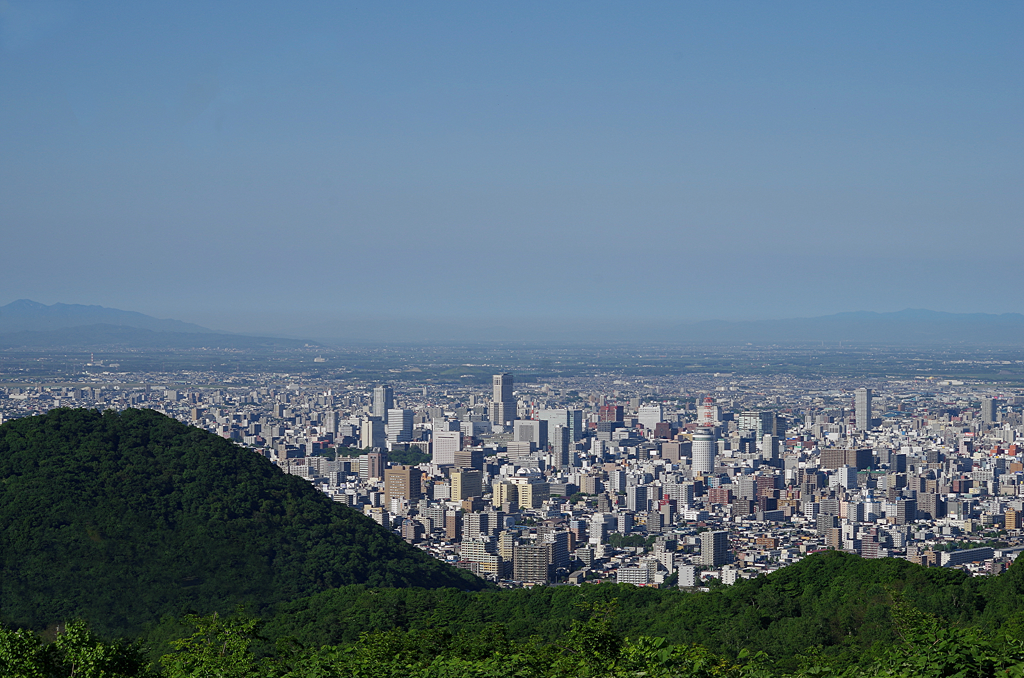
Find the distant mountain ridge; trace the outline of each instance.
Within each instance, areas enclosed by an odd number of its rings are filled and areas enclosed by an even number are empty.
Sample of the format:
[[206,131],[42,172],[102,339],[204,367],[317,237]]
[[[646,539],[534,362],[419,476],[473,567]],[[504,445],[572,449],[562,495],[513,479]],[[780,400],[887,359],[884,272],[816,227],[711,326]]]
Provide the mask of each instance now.
[[272,347],[299,348],[310,344],[304,340],[253,336],[221,332],[195,324],[172,319],[161,319],[136,312],[91,305],[57,303],[49,306],[25,298],[0,307],[0,348],[44,348],[71,347],[79,349],[114,348],[153,349],[189,349],[208,348],[231,349],[250,349]]
[[135,348],[251,348],[270,345],[299,347],[324,341],[328,343],[406,341],[412,324],[418,329],[415,340],[442,343],[453,341],[531,341],[577,343],[581,341],[648,342],[675,344],[788,344],[837,343],[925,345],[941,344],[1024,345],[1024,314],[955,313],[922,309],[906,309],[894,312],[853,311],[820,316],[744,321],[711,320],[687,322],[642,320],[610,323],[603,319],[579,319],[562,322],[503,321],[463,319],[448,323],[426,318],[347,324],[340,332],[328,325],[293,328],[284,335],[291,338],[272,338],[222,332],[178,320],[156,318],[141,313],[97,306],[59,303],[48,306],[24,298],[0,307],[0,347],[29,347],[36,348],[129,346]]
[[58,303],[49,306],[27,299],[20,299],[0,307],[0,334],[20,332],[41,332],[99,324],[130,327],[158,332],[201,333],[215,333],[215,331],[192,323],[169,319],[160,319],[137,312],[108,308],[102,306]]

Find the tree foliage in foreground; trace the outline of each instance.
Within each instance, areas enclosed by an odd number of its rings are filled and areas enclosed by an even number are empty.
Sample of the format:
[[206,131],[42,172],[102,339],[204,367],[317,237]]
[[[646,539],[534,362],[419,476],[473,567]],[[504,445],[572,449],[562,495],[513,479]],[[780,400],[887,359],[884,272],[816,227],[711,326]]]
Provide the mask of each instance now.
[[733,661],[693,644],[670,644],[662,638],[647,636],[627,638],[613,632],[614,605],[591,607],[585,620],[575,621],[566,632],[548,644],[535,637],[515,640],[502,624],[490,624],[471,633],[454,635],[411,630],[361,634],[356,642],[344,645],[304,647],[293,639],[280,639],[272,652],[260,652],[266,645],[259,619],[239,614],[231,617],[190,615],[183,620],[190,632],[172,643],[174,650],[148,666],[138,645],[99,642],[83,623],[72,624],[51,643],[45,643],[31,633],[0,628],[0,675],[16,678],[330,678],[600,678],[799,678],[887,676],[893,678],[987,678],[1024,676],[1024,647],[1019,640],[977,629],[952,629],[898,597],[893,608],[900,639],[867,665],[823,657],[815,650],[799,656],[799,666],[790,671],[771,666],[765,654],[742,651]]

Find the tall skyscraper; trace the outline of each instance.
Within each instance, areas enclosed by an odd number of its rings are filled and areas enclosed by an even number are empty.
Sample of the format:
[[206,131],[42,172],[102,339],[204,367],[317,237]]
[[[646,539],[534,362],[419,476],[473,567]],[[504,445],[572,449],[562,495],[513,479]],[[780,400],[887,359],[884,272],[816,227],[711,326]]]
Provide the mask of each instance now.
[[997,419],[997,403],[995,399],[991,398],[985,398],[981,400],[981,417],[984,424],[990,425],[996,423]]
[[714,430],[706,427],[701,427],[694,433],[691,450],[692,461],[691,468],[693,477],[713,473],[717,448]]
[[728,556],[728,531],[716,531],[714,532],[705,532],[700,534],[701,549],[700,560],[701,565],[707,567],[716,567],[726,563]]
[[856,430],[861,431],[867,431],[871,429],[872,407],[872,390],[867,388],[860,388],[855,390],[855,408]]
[[371,409],[371,415],[379,418],[386,423],[389,410],[394,408],[394,396],[392,387],[385,385],[381,385],[373,388],[373,401]]
[[490,410],[490,418],[493,426],[503,427],[508,426],[510,422],[516,419],[517,413],[517,406],[513,394],[514,380],[513,375],[507,373],[493,376],[493,395]]

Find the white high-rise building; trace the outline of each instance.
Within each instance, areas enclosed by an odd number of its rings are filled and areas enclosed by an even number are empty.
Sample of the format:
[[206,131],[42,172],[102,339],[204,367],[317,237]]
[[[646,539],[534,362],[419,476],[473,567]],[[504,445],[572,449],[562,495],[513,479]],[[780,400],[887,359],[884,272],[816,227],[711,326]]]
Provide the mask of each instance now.
[[386,427],[387,439],[388,443],[392,443],[410,442],[412,438],[414,411],[405,409],[389,409]]
[[664,420],[663,408],[661,404],[641,406],[638,410],[638,422],[647,429],[653,431],[658,423]]
[[462,450],[462,435],[461,431],[455,431],[435,430],[433,434],[433,462],[438,465],[443,466],[453,466],[455,463],[455,453]]
[[705,428],[696,430],[693,436],[691,452],[692,458],[691,470],[694,477],[712,473],[714,469],[717,446],[714,431]]
[[855,390],[855,408],[856,430],[861,431],[866,431],[871,429],[872,410],[872,390],[867,388],[860,388]]
[[847,466],[843,466],[838,469],[837,470],[835,475],[838,476],[838,484],[847,489],[856,489],[858,486],[858,469],[855,467]]
[[678,568],[678,586],[682,588],[691,588],[696,587],[698,582],[697,571],[697,567],[693,565],[683,565]]

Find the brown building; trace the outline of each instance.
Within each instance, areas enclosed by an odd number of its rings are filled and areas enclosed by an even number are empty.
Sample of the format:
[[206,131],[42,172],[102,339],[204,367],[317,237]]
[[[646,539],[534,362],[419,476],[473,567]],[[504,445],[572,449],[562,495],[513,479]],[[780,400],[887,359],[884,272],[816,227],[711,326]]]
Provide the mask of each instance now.
[[1017,530],[1021,528],[1021,513],[1012,508],[1008,508],[1005,510],[1004,525],[1005,529],[1010,530]]
[[851,466],[855,467],[859,470],[866,470],[871,466],[873,454],[872,449],[827,448],[821,451],[821,468],[830,469],[837,469],[843,466]]
[[415,501],[421,499],[421,471],[414,467],[404,465],[386,469],[384,473],[385,485],[385,500],[390,504],[391,500],[398,497],[402,497],[409,501]]
[[367,463],[368,477],[373,478],[379,478],[383,477],[386,458],[382,452],[371,452],[367,454]]

